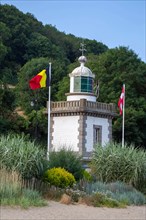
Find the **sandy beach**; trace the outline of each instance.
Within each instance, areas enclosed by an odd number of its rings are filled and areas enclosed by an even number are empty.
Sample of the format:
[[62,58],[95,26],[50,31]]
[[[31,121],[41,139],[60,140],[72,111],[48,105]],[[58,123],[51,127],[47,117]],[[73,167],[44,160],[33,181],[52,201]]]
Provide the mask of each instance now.
[[3,220],[146,220],[146,206],[129,206],[126,208],[107,208],[105,207],[101,208],[94,207],[90,207],[86,205],[77,204],[73,205],[68,205],[62,204],[58,202],[53,201],[49,201],[48,206],[42,207],[37,207],[26,209],[22,209],[18,207],[5,207],[1,206],[0,219]]

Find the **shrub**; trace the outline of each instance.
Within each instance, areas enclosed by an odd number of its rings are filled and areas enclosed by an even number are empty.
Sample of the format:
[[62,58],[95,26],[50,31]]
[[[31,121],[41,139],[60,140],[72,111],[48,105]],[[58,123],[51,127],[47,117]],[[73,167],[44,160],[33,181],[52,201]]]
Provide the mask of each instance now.
[[38,177],[41,175],[44,170],[45,162],[45,151],[38,146],[33,142],[26,140],[25,136],[13,135],[9,135],[7,136],[1,136],[0,142],[0,146],[1,164],[5,166],[7,169],[12,170],[16,170],[23,178],[27,178]]
[[66,194],[70,196],[72,201],[75,202],[79,202],[79,199],[84,197],[85,195],[86,197],[86,193],[83,191],[79,190],[75,189],[77,190],[71,189],[66,189]]
[[118,180],[126,183],[131,184],[136,188],[140,190],[146,190],[146,184],[145,186],[146,178],[146,152],[143,150],[134,148],[133,146],[129,146],[129,147],[125,146],[123,147],[119,144],[109,144],[104,147],[100,146],[95,146],[95,149],[93,153],[93,156],[91,164],[92,173],[96,176],[98,181],[99,180],[105,182],[111,182],[116,181]]
[[103,206],[112,208],[117,207],[124,207],[126,206],[116,200],[108,197],[104,194],[99,192],[97,192],[93,194],[89,196],[90,195],[86,195],[86,196],[82,198],[82,202],[90,206],[99,207],[105,207]]
[[47,170],[44,175],[44,180],[50,183],[50,185],[53,185],[57,187],[64,188],[70,186],[68,187],[72,187],[75,182],[76,182],[74,176],[63,168],[54,168]]
[[105,184],[107,183],[98,182],[94,182],[96,183],[88,183],[85,189],[86,193],[90,195],[94,194],[98,192],[105,194],[108,197],[112,199],[116,200],[121,203],[129,205],[142,205],[146,204],[146,199],[144,195],[140,192],[138,191],[134,188],[133,187],[121,182],[116,182]]
[[64,169],[73,174],[76,180],[78,180],[82,178],[83,176],[83,170],[81,161],[81,157],[80,157],[74,152],[70,149],[61,148],[60,151],[56,152],[55,151],[51,152],[50,151],[49,160],[49,168],[58,167],[64,168]]
[[88,172],[89,171],[83,170],[83,178],[84,180],[89,182],[93,180],[93,179],[92,175]]

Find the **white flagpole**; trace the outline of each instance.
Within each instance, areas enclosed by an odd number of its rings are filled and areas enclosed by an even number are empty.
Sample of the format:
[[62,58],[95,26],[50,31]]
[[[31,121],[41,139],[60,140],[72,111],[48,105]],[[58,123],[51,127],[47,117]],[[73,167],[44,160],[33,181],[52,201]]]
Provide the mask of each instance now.
[[123,107],[122,114],[123,112],[122,123],[122,147],[124,147],[124,130],[125,116],[125,84],[123,84],[124,95],[123,100]]
[[49,85],[48,98],[48,136],[47,151],[47,159],[49,159],[49,155],[50,141],[50,104],[51,90],[51,63],[49,63],[49,79],[50,77],[49,81]]

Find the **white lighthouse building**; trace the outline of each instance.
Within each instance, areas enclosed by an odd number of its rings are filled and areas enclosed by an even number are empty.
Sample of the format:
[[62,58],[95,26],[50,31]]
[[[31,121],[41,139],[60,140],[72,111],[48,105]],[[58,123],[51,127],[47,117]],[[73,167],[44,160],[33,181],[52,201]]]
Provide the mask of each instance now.
[[82,55],[79,59],[80,66],[76,68],[69,74],[70,80],[70,92],[66,94],[67,98],[67,101],[51,102],[50,127],[50,151],[54,150],[57,151],[62,147],[70,148],[77,153],[82,156],[84,160],[90,159],[95,144],[98,143],[102,145],[106,144],[112,140],[112,120],[115,114],[115,108],[114,104],[110,104],[102,103],[96,101],[97,97],[93,90],[94,80],[95,76],[90,69],[85,66],[86,61],[86,57]]

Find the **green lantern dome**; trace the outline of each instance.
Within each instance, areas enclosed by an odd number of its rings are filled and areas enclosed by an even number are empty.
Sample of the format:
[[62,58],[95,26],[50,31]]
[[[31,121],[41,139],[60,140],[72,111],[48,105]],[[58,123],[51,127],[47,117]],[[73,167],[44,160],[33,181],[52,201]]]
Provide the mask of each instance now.
[[93,93],[93,85],[95,76],[89,68],[85,66],[85,64],[87,61],[86,57],[84,56],[80,56],[82,57],[79,57],[80,66],[74,69],[70,75],[68,76],[73,77],[74,80],[71,80],[70,84],[74,84],[74,85],[70,87],[72,87],[72,91],[70,92],[76,92],[83,93],[81,92],[88,93]]

